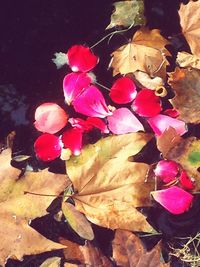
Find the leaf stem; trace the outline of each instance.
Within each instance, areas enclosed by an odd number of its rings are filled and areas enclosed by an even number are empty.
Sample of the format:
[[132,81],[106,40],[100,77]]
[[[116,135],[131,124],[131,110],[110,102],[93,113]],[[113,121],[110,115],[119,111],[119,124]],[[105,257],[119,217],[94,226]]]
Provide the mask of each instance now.
[[109,91],[111,90],[107,87],[101,84],[96,81],[95,84],[96,84],[103,88],[103,89],[107,89],[105,90]]
[[40,196],[49,197],[71,197],[74,195],[59,195],[47,194],[33,193],[35,192],[24,191],[24,194],[28,194]]

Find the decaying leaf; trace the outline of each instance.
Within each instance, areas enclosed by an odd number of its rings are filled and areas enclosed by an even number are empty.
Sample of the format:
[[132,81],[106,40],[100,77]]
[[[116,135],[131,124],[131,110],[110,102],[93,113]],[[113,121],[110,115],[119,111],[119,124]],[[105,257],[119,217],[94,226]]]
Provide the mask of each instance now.
[[184,69],[176,68],[174,72],[170,73],[169,74],[169,78],[168,82],[171,86],[174,91],[175,95],[175,97],[170,100],[170,101],[174,107],[180,114],[178,118],[182,120],[187,123],[200,123],[200,104],[199,106],[200,100],[200,70],[192,69]]
[[66,202],[63,202],[62,205],[62,209],[63,213],[69,224],[76,233],[81,237],[88,240],[93,240],[94,238],[94,234],[91,225],[88,221],[84,215],[77,210],[75,209],[74,205],[71,204]]
[[129,157],[137,154],[152,137],[150,134],[140,133],[133,133],[124,135],[112,136],[102,139],[95,144],[89,145],[83,150],[81,155],[77,157],[72,157],[67,163],[67,173],[73,184],[76,193],[72,196],[75,202],[75,206],[80,212],[84,213],[89,220],[95,224],[113,229],[120,228],[138,231],[152,231],[151,227],[140,212],[135,209],[135,207],[150,206],[149,194],[153,187],[153,182],[146,181],[146,176],[149,169],[148,165],[144,163],[132,162],[128,160]]
[[200,15],[199,11],[200,5],[200,1],[190,1],[187,5],[181,4],[180,11],[179,9],[180,23],[182,28],[182,32],[188,43],[193,54],[197,56],[200,56],[200,49],[199,45],[200,39]]
[[57,257],[52,257],[47,259],[38,267],[60,267],[61,262],[61,258]]
[[200,56],[193,55],[186,52],[178,52],[176,62],[177,60],[178,65],[181,67],[191,67],[196,69],[200,69]]
[[117,265],[117,266],[130,267],[142,267],[146,266],[151,267],[166,267],[170,265],[162,262],[161,261],[161,243],[159,243],[151,250],[150,251],[146,251],[139,238],[134,234],[128,231],[122,230],[116,230],[115,235],[115,237],[112,243],[113,251],[113,257]]
[[133,73],[135,77],[135,78],[143,87],[154,90],[157,90],[157,88],[162,87],[164,84],[164,82],[162,78],[158,77],[151,78],[148,73],[140,71],[137,71]]
[[134,26],[138,25],[142,25],[145,24],[144,9],[144,4],[143,0],[130,0],[132,1],[126,0],[128,1],[119,1],[114,3],[115,10],[111,16],[111,21],[109,25],[108,25],[106,29],[110,29],[114,27],[119,26],[128,27],[132,25]]
[[[92,245],[93,244],[88,241],[84,246],[79,245],[76,243],[70,241],[63,238],[60,238],[60,242],[68,248],[64,250],[64,255],[66,259],[66,260],[71,261],[69,260],[78,261],[82,264],[77,266],[96,266],[107,267],[111,267],[113,266],[110,260],[105,256],[103,254],[100,249]],[[65,266],[70,266],[67,262]]]
[[112,58],[110,66],[113,68],[113,75],[117,75],[118,73],[123,74],[131,73],[139,70],[148,73],[152,77],[160,77],[165,80],[166,76],[166,67],[168,63],[166,56],[170,56],[169,52],[165,47],[169,42],[165,38],[161,36],[160,31],[156,29],[150,30],[146,28],[142,28],[136,32],[133,37],[131,41],[127,44],[122,46],[118,49],[112,53]]

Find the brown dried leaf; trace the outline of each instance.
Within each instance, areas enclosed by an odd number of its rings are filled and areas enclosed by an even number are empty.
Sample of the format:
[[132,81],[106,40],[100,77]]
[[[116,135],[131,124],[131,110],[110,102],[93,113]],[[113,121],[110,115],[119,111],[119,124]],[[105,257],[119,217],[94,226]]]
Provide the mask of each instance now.
[[47,259],[38,267],[60,267],[61,262],[61,258],[57,257],[52,257]]
[[133,73],[135,78],[140,84],[142,86],[149,89],[155,90],[160,87],[164,85],[164,83],[163,79],[159,77],[152,78],[146,73],[141,71],[137,71]]
[[170,73],[169,72],[169,77],[168,82],[171,86],[174,91],[175,95],[175,97],[170,100],[175,109],[179,111],[180,115],[178,118],[182,120],[187,123],[200,123],[200,104],[199,106],[200,100],[200,70],[192,69],[184,69],[176,68],[174,72]]
[[195,1],[197,2],[190,1],[187,5],[181,4],[180,11],[179,9],[180,23],[182,28],[182,32],[188,43],[193,54],[197,56],[200,56],[200,48],[199,44],[200,40],[200,11],[199,13],[200,5],[200,1]]
[[177,60],[178,65],[181,67],[191,67],[196,69],[200,69],[200,57],[195,55],[192,55],[186,52],[178,52],[176,62]]

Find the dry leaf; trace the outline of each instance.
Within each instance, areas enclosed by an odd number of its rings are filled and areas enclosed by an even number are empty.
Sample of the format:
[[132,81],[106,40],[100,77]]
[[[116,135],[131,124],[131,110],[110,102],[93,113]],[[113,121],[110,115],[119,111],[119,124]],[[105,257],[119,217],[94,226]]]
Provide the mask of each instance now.
[[137,154],[152,137],[150,134],[140,133],[133,133],[124,135],[112,136],[102,139],[95,144],[89,145],[83,150],[81,155],[77,157],[72,157],[67,163],[67,173],[73,184],[76,193],[72,196],[75,202],[75,206],[80,212],[84,213],[89,220],[96,224],[113,229],[119,228],[128,229],[136,231],[152,231],[152,227],[147,222],[142,214],[135,209],[135,207],[148,206],[150,202],[149,194],[153,187],[153,181],[147,183],[146,178],[149,168],[148,164],[142,163],[130,162],[128,159],[129,157]]
[[57,257],[52,257],[47,259],[38,267],[60,267],[61,262],[61,258]]
[[175,95],[175,97],[170,100],[170,101],[174,107],[180,114],[178,118],[182,120],[187,123],[200,123],[200,70],[192,69],[184,69],[176,68],[174,72],[170,73],[169,74],[169,78],[168,82],[171,86],[174,91]]
[[178,52],[176,62],[177,60],[178,65],[181,67],[190,67],[198,69],[200,69],[200,57],[195,55],[192,55],[186,52]]
[[151,78],[148,73],[146,73],[141,71],[137,71],[133,73],[136,80],[144,87],[150,89],[155,90],[159,87],[163,86],[164,84],[164,83],[163,79],[159,77]]
[[145,267],[143,266],[150,267],[169,267],[169,264],[164,264],[166,263],[161,262],[161,244],[159,243],[150,251],[146,251],[146,250],[143,246],[139,238],[131,232],[123,230],[116,230],[115,237],[112,243],[113,251],[113,257],[117,265],[117,266],[130,267]]
[[200,39],[200,11],[199,13],[200,5],[200,1],[195,1],[197,2],[190,1],[187,5],[181,4],[180,11],[179,9],[180,23],[182,28],[182,32],[188,43],[193,54],[197,56],[200,56],[200,49],[199,45]]
[[110,29],[114,27],[119,26],[128,27],[132,25],[132,26],[141,25],[145,24],[145,18],[143,14],[144,12],[144,5],[143,0],[133,0],[129,1],[119,1],[114,3],[115,10],[111,16],[111,21],[109,25],[108,25],[106,29]]

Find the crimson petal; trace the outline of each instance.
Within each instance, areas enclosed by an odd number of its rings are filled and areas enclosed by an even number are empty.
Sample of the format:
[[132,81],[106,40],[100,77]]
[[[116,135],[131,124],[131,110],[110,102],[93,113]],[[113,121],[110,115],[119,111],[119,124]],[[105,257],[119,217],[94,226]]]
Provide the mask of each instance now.
[[68,120],[72,127],[78,128],[79,129],[83,131],[83,132],[86,131],[86,132],[91,130],[94,127],[91,125],[86,121],[80,118],[71,118]]
[[72,128],[64,132],[61,138],[64,145],[64,148],[69,148],[73,154],[77,156],[78,155],[81,153],[82,145],[82,135],[83,133],[81,129],[76,128]]
[[162,160],[158,162],[155,169],[154,170],[155,175],[161,179],[164,183],[168,183],[172,181],[176,178],[177,175],[179,170],[179,166],[175,161],[169,160]]
[[104,121],[99,118],[95,117],[88,117],[87,119],[87,123],[92,126],[101,130],[101,132],[107,134],[105,133],[109,133],[108,127],[107,126]]
[[190,178],[185,170],[182,170],[181,175],[180,173],[180,178],[179,178],[181,186],[185,189],[188,190],[190,190],[194,189],[195,186],[193,182]]

